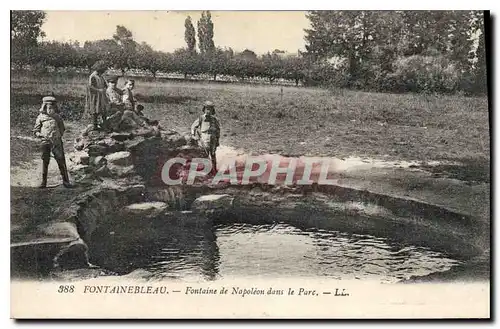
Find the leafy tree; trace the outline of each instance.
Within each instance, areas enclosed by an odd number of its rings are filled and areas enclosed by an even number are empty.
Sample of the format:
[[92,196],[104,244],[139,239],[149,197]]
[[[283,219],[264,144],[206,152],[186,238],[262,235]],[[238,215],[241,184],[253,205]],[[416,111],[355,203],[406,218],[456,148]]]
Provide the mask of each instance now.
[[306,34],[306,49],[310,57],[317,59],[326,59],[335,56],[347,59],[350,80],[355,81],[360,75],[360,69],[361,65],[367,58],[379,35],[379,12],[369,11],[313,11],[306,14],[311,23],[311,28],[305,30]]
[[11,11],[11,53],[12,63],[21,69],[24,65],[35,63],[39,38],[45,37],[45,33],[41,29],[46,17],[46,13],[42,11]]
[[188,16],[185,21],[185,34],[184,38],[186,42],[188,50],[193,53],[196,52],[196,43],[195,30],[190,16]]
[[470,11],[454,11],[449,13],[449,22],[447,30],[447,37],[448,45],[447,50],[449,58],[457,63],[458,68],[463,72],[469,72],[471,69],[471,65],[470,56],[473,51],[473,33],[474,33],[472,24],[474,17],[474,12]]
[[274,82],[275,80],[280,78],[284,76],[284,63],[281,57],[275,53],[271,54],[269,53],[261,57],[262,69],[262,75],[267,78],[268,78],[270,83]]
[[134,41],[132,32],[125,27],[121,25],[117,25],[116,30],[113,36],[113,40],[115,41],[118,46],[118,51],[112,55],[112,63],[115,68],[120,69],[123,76],[126,71],[134,66],[133,60],[136,58],[135,52],[136,52],[137,43]]
[[204,27],[205,21],[205,12],[203,11],[200,18],[197,23],[198,44],[198,46],[200,53],[204,53],[205,48],[205,38],[206,40],[205,33],[205,25]]
[[65,43],[54,41],[49,42],[44,42],[39,45],[39,62],[47,66],[51,66],[56,69],[60,68],[73,67],[79,66],[79,58],[78,54],[79,48],[75,48],[73,44],[69,43]]
[[197,74],[201,72],[201,68],[200,61],[198,54],[190,52],[188,49],[182,48],[174,51],[172,58],[174,63],[173,67],[175,72],[183,73],[186,80],[188,75],[193,75]]
[[119,45],[123,47],[134,43],[133,36],[132,32],[126,28],[127,27],[121,25],[117,25],[115,33],[113,34],[113,38],[118,44]]
[[469,53],[472,49],[473,43],[471,36],[472,28],[471,24],[472,18],[470,11],[403,11],[401,14],[403,26],[404,43],[401,46],[402,50],[401,53],[406,56],[417,55],[445,55],[457,62],[458,65],[465,70],[469,65],[468,58]]
[[487,90],[487,71],[486,54],[485,43],[486,39],[485,28],[485,18],[486,18],[482,12],[475,12],[473,24],[475,31],[478,31],[479,35],[477,48],[475,52],[476,61],[475,66],[473,73],[474,79],[474,90],[480,92],[485,93]]
[[255,52],[251,50],[247,49],[246,49],[239,53],[238,56],[239,57],[246,60],[255,61],[257,60],[257,56]]
[[112,39],[104,39],[100,40],[88,42],[83,45],[86,49],[89,56],[87,63],[90,67],[98,60],[104,60],[109,63],[116,66],[117,60],[121,55],[121,50],[117,43]]
[[176,68],[173,54],[169,53],[159,52],[159,55],[160,71],[166,73],[172,72],[176,72]]
[[442,57],[452,61],[454,67],[460,75],[470,70],[470,53],[473,49],[473,38],[474,30],[471,25],[472,19],[471,12],[463,11],[313,11],[306,14],[311,23],[311,28],[306,30],[306,41],[307,57],[319,61],[334,57],[345,59],[348,71],[349,87],[379,87],[385,83],[388,76],[394,72],[394,63],[405,57],[420,55],[420,62],[416,56],[408,66],[417,68],[419,63],[430,62],[430,57],[438,57],[432,63],[444,63]]
[[105,41],[108,41],[114,47],[116,43],[112,40],[100,40],[96,41],[86,41],[83,46],[81,50],[81,56],[80,60],[83,67],[85,67],[90,71],[95,62],[101,59],[108,59],[111,57],[107,53],[106,49],[108,49],[109,44]]
[[402,11],[403,27],[403,31],[405,40],[403,52],[405,56],[420,55],[429,55],[429,51],[441,53],[447,50],[447,41],[446,37],[447,29],[447,13],[443,11]]
[[136,57],[134,61],[136,68],[151,72],[154,78],[156,78],[157,73],[162,70],[166,68],[165,62],[169,60],[166,54],[162,52],[153,50],[147,43],[144,42],[137,46],[135,55]]
[[230,67],[229,71],[231,75],[235,76],[243,81],[246,78],[250,78],[255,77],[260,75],[262,70],[256,54],[252,50],[245,49],[242,53],[235,54],[230,63]]
[[293,80],[298,87],[299,82],[304,80],[305,76],[305,71],[308,65],[311,65],[306,62],[305,58],[301,56],[294,56],[290,57],[286,57],[283,62],[284,70],[284,78],[289,80]]
[[213,41],[214,33],[214,26],[211,17],[210,11],[203,11],[200,19],[197,24],[199,45],[200,53],[204,54],[209,53],[215,51],[215,46]]
[[223,74],[229,74],[230,70],[230,63],[233,56],[232,50],[225,50],[218,48],[211,53],[208,53],[205,57],[205,61],[207,64],[204,68],[204,72],[211,74],[213,77],[214,82],[218,76],[216,75]]
[[205,18],[205,29],[206,27],[205,36],[205,52],[208,53],[213,52],[215,49],[214,40],[213,42],[214,32],[214,25],[211,18],[211,14],[210,11],[206,11]]

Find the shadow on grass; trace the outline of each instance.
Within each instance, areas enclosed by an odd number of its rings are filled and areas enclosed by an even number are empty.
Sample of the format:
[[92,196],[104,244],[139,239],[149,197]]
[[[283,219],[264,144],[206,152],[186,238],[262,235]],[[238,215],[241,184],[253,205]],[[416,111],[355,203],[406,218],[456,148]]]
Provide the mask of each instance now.
[[490,161],[487,159],[469,159],[467,160],[462,160],[460,164],[442,164],[435,166],[426,165],[420,166],[420,168],[430,172],[436,177],[443,177],[457,179],[462,181],[473,182],[490,183]]
[[160,95],[150,95],[136,94],[136,99],[140,102],[148,103],[167,104],[183,104],[187,103],[191,101],[197,101],[198,99],[197,97],[185,96]]
[[[64,188],[61,183],[60,185],[49,187],[44,189],[40,189],[36,187],[28,186],[11,186],[11,220],[12,230],[18,232],[25,232],[30,230],[41,224],[47,223],[54,220],[54,215],[60,207],[65,207],[74,198],[81,194],[84,186],[75,185],[75,187],[70,189]],[[36,175],[40,173],[32,173]]]

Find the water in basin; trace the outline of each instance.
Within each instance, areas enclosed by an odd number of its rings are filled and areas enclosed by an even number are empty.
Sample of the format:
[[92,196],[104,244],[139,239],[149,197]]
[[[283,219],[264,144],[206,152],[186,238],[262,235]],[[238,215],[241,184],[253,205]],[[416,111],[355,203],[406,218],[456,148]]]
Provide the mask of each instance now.
[[431,273],[445,271],[460,264],[460,260],[455,260],[444,254],[427,248],[401,244],[373,236],[314,229],[301,229],[282,223],[267,225],[232,224],[216,225],[210,222],[186,222],[173,220],[167,223],[163,220],[132,220],[133,225],[116,225],[112,228],[104,226],[98,229],[93,236],[91,258],[98,265],[121,274],[127,273],[137,269],[144,269],[161,278],[179,278],[185,280],[216,280],[222,278],[240,278],[325,277],[343,280],[368,279],[383,282],[396,282],[415,276],[424,276]]

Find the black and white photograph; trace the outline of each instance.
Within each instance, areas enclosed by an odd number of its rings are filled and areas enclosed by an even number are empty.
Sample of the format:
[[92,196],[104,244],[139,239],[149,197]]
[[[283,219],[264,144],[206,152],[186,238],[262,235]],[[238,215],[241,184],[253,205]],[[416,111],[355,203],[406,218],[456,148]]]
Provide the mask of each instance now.
[[10,11],[10,269],[12,318],[411,318],[490,318],[491,222],[491,46],[490,11],[469,10],[166,11],[14,10]]

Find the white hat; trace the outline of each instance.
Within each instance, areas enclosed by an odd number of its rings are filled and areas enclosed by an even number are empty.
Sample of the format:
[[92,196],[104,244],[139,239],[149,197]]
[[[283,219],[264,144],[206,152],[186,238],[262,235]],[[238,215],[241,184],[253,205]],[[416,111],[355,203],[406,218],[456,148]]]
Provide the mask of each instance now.
[[49,103],[56,102],[56,98],[52,96],[46,96],[42,98],[43,103]]
[[210,101],[206,101],[204,104],[204,107],[207,108],[211,108],[215,107],[214,103]]

